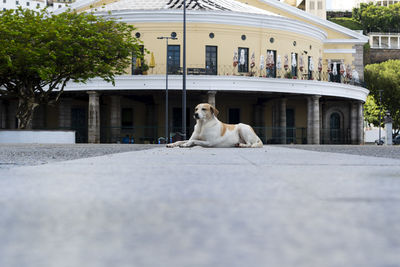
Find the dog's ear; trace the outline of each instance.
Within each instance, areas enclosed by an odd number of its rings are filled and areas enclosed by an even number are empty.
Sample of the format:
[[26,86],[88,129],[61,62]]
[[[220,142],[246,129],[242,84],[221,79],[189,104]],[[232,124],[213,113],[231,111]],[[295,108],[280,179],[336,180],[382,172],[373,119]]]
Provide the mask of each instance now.
[[212,113],[216,116],[220,113],[219,112],[214,106],[210,105],[210,109]]

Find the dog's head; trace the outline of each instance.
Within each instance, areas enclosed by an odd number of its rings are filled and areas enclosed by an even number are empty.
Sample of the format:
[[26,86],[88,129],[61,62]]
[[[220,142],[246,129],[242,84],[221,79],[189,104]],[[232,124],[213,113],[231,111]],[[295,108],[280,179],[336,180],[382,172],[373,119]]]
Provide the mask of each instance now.
[[212,118],[213,116],[217,116],[219,112],[215,107],[207,103],[201,103],[196,106],[194,113],[194,118],[197,120],[208,120]]

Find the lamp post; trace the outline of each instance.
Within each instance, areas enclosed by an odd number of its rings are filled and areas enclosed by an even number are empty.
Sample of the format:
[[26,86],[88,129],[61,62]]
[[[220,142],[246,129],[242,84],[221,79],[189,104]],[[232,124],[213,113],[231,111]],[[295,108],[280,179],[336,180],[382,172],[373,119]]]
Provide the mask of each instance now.
[[379,114],[379,134],[378,145],[382,145],[381,140],[381,121],[382,105],[382,91],[384,90],[380,90],[378,91],[379,93],[379,103],[380,107]]
[[187,140],[186,133],[186,0],[183,0],[183,77],[182,82],[183,80],[182,91],[182,128],[183,140]]
[[163,36],[161,37],[157,37],[157,39],[166,39],[166,85],[165,104],[165,143],[168,144],[169,140],[169,134],[168,123],[169,119],[168,112],[168,105],[169,107],[168,100],[168,41],[169,39],[173,40],[177,40],[178,39],[174,36],[166,36],[168,37]]

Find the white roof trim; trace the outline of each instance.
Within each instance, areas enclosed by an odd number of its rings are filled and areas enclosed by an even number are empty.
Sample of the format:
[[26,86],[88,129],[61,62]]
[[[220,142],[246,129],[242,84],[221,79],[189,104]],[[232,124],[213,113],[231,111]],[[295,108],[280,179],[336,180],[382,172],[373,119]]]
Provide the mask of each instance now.
[[[326,40],[327,34],[319,28],[312,25],[305,24],[302,22],[279,16],[272,16],[253,14],[225,11],[204,11],[192,10],[187,12],[187,22],[192,23],[209,23],[244,26],[259,28],[273,29],[287,31],[312,37],[320,41]],[[95,14],[102,16],[117,18],[124,22],[131,23],[147,23],[152,22],[161,23],[182,22],[182,12],[179,10],[151,10],[151,12],[147,10],[122,10],[112,12],[111,15],[107,12],[100,12]]]
[[335,54],[354,54],[356,53],[356,49],[324,49],[324,53]]
[[368,37],[362,34],[358,33],[354,31],[327,20],[322,19],[311,14],[305,12],[297,8],[291,6],[285,3],[280,2],[275,0],[258,0],[266,4],[285,11],[289,13],[293,14],[299,17],[322,26],[326,27],[338,32],[345,34],[365,43],[368,42]]
[[[187,75],[187,90],[213,91],[240,92],[260,92],[316,95],[340,97],[365,101],[369,91],[364,88],[340,83],[303,80],[282,79],[236,76],[209,76]],[[115,77],[115,86],[102,80],[101,78],[96,78],[89,81],[86,84],[69,82],[65,88],[65,91],[81,91],[96,90],[103,91],[107,90],[111,91],[118,90],[152,90],[165,91],[165,75],[124,75]],[[182,90],[182,76],[169,75],[169,90]]]
[[324,44],[364,44],[365,42],[364,40],[354,39],[326,39],[324,42]]

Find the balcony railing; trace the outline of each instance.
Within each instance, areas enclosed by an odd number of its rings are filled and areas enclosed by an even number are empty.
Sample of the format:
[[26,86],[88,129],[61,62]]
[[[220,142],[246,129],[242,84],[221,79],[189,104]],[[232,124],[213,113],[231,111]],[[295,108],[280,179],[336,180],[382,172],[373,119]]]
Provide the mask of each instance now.
[[[295,72],[291,68],[285,69],[267,69],[265,68],[261,69],[257,66],[250,68],[248,72],[239,72],[237,67],[233,67],[232,65],[220,65],[213,67],[206,67],[203,65],[187,65],[187,75],[208,75],[231,76],[263,77],[264,78],[290,79],[307,80],[311,80],[342,83],[360,86],[364,85],[363,81],[361,81],[356,77],[349,73],[342,73],[344,74],[337,73],[335,76],[332,72],[313,70],[315,71],[309,71],[304,67],[301,71],[299,67]],[[159,64],[152,68],[151,68],[146,72],[141,74],[155,75],[166,74],[166,65]],[[168,66],[168,74],[173,75],[182,75],[183,71],[182,67],[178,66]]]

